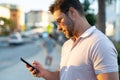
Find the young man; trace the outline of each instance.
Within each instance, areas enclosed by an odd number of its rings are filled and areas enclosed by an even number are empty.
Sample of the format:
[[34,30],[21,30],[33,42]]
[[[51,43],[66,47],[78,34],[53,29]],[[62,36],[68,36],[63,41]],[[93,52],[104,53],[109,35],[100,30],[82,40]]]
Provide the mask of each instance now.
[[55,0],[55,2],[50,6],[50,10],[52,14],[53,14],[55,19],[58,24],[58,29],[64,33],[67,38],[70,38],[64,44],[62,48],[62,53],[60,65],[60,70],[55,72],[50,72],[44,69],[38,62],[34,62],[33,65],[41,72],[37,73],[36,70],[32,70],[32,68],[28,66],[29,69],[32,74],[37,77],[42,77],[46,79],[47,80],[119,80],[118,75],[118,69],[117,56],[118,54],[114,46],[110,40],[101,32],[94,26],[91,26],[86,19],[84,13],[82,6],[79,1],[80,0]]
[[45,62],[46,66],[51,66],[52,62],[52,57],[55,45],[56,45],[56,42],[52,39],[52,35],[51,34],[47,34],[49,35],[44,39],[43,40],[43,46],[45,47],[46,53],[46,57]]

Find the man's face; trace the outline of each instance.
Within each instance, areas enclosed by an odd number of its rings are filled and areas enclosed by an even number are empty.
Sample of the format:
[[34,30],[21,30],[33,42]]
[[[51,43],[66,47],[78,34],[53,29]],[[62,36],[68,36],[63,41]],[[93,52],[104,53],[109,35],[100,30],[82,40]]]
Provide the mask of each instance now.
[[73,37],[74,36],[73,31],[74,33],[74,24],[73,20],[69,17],[70,16],[63,13],[58,10],[56,10],[53,15],[54,15],[54,17],[58,25],[58,30],[62,31],[64,33],[67,38]]

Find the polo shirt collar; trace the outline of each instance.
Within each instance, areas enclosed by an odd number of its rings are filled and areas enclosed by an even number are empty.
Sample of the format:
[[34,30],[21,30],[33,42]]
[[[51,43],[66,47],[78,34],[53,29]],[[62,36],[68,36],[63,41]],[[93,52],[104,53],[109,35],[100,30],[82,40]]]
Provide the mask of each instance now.
[[[85,38],[89,36],[93,33],[96,28],[97,27],[93,26],[91,27],[84,32],[78,39],[77,41],[78,41],[83,38]],[[73,37],[73,40],[72,38],[70,39],[74,42],[76,42],[76,39],[75,41]]]
[[97,27],[93,26],[92,27],[85,31],[80,37],[81,38],[85,38],[91,35],[96,28]]

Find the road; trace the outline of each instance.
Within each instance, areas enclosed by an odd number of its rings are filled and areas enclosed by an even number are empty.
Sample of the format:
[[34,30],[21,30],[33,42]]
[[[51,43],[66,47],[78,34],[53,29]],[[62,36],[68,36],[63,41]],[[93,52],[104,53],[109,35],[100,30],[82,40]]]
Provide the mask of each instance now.
[[[45,57],[47,55],[43,54],[45,53],[44,49],[41,44],[42,41],[40,39],[39,41],[35,41],[21,45],[15,46],[8,46],[0,47],[0,65],[1,63],[0,70],[0,80],[37,80],[37,78],[33,77],[25,67],[24,62],[23,64],[20,60],[20,57],[24,57],[27,61],[32,62],[33,60],[37,60],[38,61],[45,67],[46,67],[44,63]],[[54,54],[53,63],[50,69],[51,70],[55,70],[59,68],[60,56],[60,54],[61,46],[58,45],[55,49]],[[43,80],[41,77],[39,80]]]
[[0,65],[0,70],[6,68],[6,67],[14,64],[18,62],[21,56],[22,57],[26,57],[24,58],[32,56],[36,54],[40,51],[41,48],[35,45],[33,41],[32,43],[26,44],[15,46],[11,46],[1,47],[0,50],[0,61],[1,67]]

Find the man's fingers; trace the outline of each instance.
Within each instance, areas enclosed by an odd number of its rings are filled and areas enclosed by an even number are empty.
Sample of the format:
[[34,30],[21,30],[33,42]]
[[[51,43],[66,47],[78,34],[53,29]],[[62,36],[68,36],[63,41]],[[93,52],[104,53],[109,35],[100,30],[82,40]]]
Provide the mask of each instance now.
[[34,60],[33,65],[39,65],[39,64],[36,60],[35,62]]
[[33,68],[31,67],[29,67],[29,71],[32,72],[33,70]]
[[35,68],[31,73],[35,76],[37,76],[38,72]]

